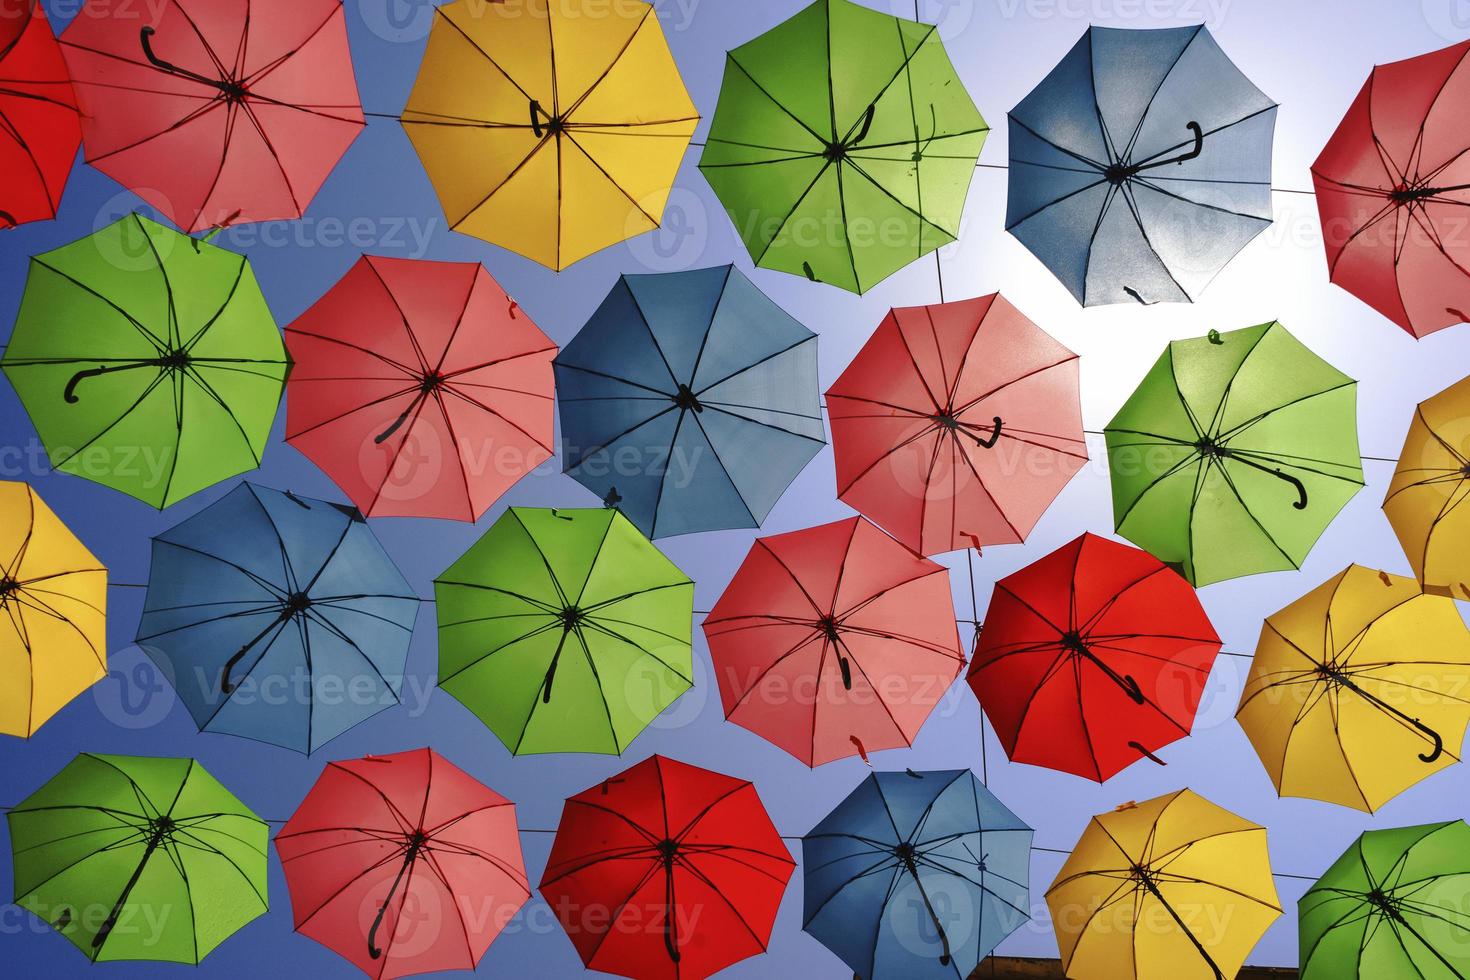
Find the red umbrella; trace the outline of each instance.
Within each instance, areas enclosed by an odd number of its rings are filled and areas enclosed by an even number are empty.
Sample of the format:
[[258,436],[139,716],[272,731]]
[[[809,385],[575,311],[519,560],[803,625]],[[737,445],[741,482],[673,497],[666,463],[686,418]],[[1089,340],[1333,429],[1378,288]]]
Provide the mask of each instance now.
[[1470,201],[1470,131],[1465,127],[1466,107],[1470,102],[1470,41],[1374,69],[1312,168],[1331,279],[1418,338],[1470,318],[1470,241],[1465,234],[1464,221]]
[[551,455],[553,432],[553,359],[557,349],[479,264],[364,257],[324,296],[284,331],[294,366],[288,389],[287,439],[320,466],[367,516],[410,516],[476,520],[508,487]]
[[774,918],[795,865],[750,782],[654,755],[620,774],[567,800],[540,889],[589,969],[647,980],[698,980],[766,949]]
[[856,517],[822,526],[758,539],[704,624],[727,718],[760,735],[811,766],[875,750],[910,746],[925,720],[964,667],[946,567],[913,553],[863,518]]
[[1144,551],[1086,533],[1069,544],[996,583],[970,669],[969,681],[1011,759],[1103,781],[1144,756],[1161,762],[1151,753],[1189,734],[1210,671],[1221,644],[1192,588],[1179,574]]
[[340,0],[160,0],[156,3],[123,4],[110,0],[88,0],[61,37],[82,112],[86,161],[126,186],[187,231],[243,222],[299,218],[363,124]]
[[893,309],[827,394],[840,498],[885,528],[906,545],[927,556],[975,546],[1021,542],[1059,492],[1087,460],[1079,399],[1077,356],[1047,335],[997,293],[980,298],[932,306]]
[[0,0],[0,176],[0,228],[54,217],[81,139],[74,95],[59,47],[42,8],[33,0]]
[[473,969],[498,934],[529,896],[513,804],[427,748],[330,764],[275,839],[290,893],[296,930],[318,941],[379,980],[433,971]]

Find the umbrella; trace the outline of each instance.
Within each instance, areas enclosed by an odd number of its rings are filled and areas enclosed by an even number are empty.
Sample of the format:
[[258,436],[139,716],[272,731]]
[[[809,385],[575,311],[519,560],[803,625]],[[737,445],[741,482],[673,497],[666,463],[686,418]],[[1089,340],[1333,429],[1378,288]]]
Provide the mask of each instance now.
[[1031,829],[1002,804],[969,770],[926,772],[873,772],[802,839],[805,928],[861,977],[968,978],[996,945],[1028,920]]
[[268,910],[267,882],[268,825],[194,760],[83,753],[8,813],[14,869],[15,900],[68,939],[92,961],[142,960],[196,964],[235,932]]
[[1263,933],[1281,913],[1268,857],[1266,831],[1186,789],[1093,817],[1046,894],[1067,977],[1077,980],[1130,977],[1140,980],[1223,980],[1234,977]]
[[892,310],[827,393],[840,498],[874,520],[909,547],[926,555],[992,544],[1019,543],[1030,533],[1042,513],[1088,458],[1081,418],[1077,356],[1046,334],[997,293],[971,300]]
[[0,363],[45,444],[54,467],[114,488],[160,508],[260,464],[289,366],[280,335],[245,256],[190,239],[133,213],[81,240],[33,257],[15,327]]
[[285,330],[292,361],[286,439],[321,466],[367,516],[413,516],[476,520],[505,490],[551,455],[553,423],[552,343],[504,292],[480,264],[363,256],[333,288]]
[[1222,644],[1192,588],[1176,573],[1145,552],[1086,533],[1060,549],[997,582],[969,671],[969,681],[1012,761],[1027,762],[1102,781],[1144,757],[1161,763],[1152,753],[1190,734],[1205,684]]
[[692,685],[692,627],[693,583],[623,516],[610,508],[561,510],[513,507],[506,511],[476,543],[435,580],[439,634],[439,687],[464,703],[513,753],[588,752],[619,754],[665,708]]
[[1310,980],[1350,980],[1393,977],[1442,978],[1470,976],[1470,947],[1466,941],[1470,892],[1470,826],[1458,821],[1364,832],[1299,900],[1301,976]]
[[795,865],[750,782],[655,755],[567,800],[539,888],[589,969],[647,980],[699,980],[743,959],[765,951],[779,904]]
[[1299,567],[1328,524],[1364,484],[1356,426],[1356,383],[1316,356],[1277,322],[1172,343],[1105,429],[1117,532],[1177,568],[1195,587],[1238,576]]
[[214,504],[154,538],[151,571],[136,640],[171,680],[201,730],[239,735],[308,753],[398,700],[418,600],[357,511],[348,507],[243,482]]
[[757,539],[726,589],[703,623],[727,718],[769,740],[809,766],[884,749],[910,746],[924,723],[964,667],[947,568],[913,553],[859,516],[821,526]]
[[653,7],[641,0],[610,4],[597,0],[487,5],[480,0],[456,0],[436,8],[425,56],[401,120],[433,184],[451,229],[487,240],[557,270],[607,246],[657,228],[681,160],[699,118],[670,53]]
[[763,267],[796,274],[861,293],[912,261],[957,239],[965,198],[988,127],[953,68],[936,27],[893,16],[844,0],[817,0],[784,23],[728,53],[719,100],[699,166],[732,219],[754,262]]
[[1266,619],[1236,716],[1281,795],[1317,799],[1371,812],[1419,781],[1455,762],[1470,718],[1470,635],[1452,599],[1422,593],[1416,581],[1354,565]]
[[29,738],[62,707],[107,675],[107,652],[105,623],[107,571],[27,483],[4,481],[0,483],[0,678],[0,733]]
[[1470,144],[1462,120],[1462,107],[1470,94],[1470,70],[1465,64],[1470,42],[1461,42],[1443,49],[1375,68],[1311,168],[1331,280],[1418,338],[1466,320],[1470,302],[1470,244],[1464,239],[1463,216],[1470,199]]
[[1249,81],[1221,50],[1205,26],[1149,30],[1091,27],[1053,70],[1009,114],[1010,152],[1006,227],[1084,305],[1191,301],[1234,256],[1271,223],[1271,158],[1276,105]]
[[275,840],[291,896],[294,928],[340,954],[376,980],[444,970],[473,970],[501,930],[529,896],[513,804],[428,748],[330,763]]
[[1421,403],[1414,413],[1383,508],[1419,580],[1427,591],[1464,598],[1470,598],[1470,558],[1463,544],[1470,536],[1470,510],[1462,507],[1470,489],[1470,380],[1466,378]]
[[211,0],[160,0],[147,6],[145,17],[131,6],[103,0],[88,0],[61,36],[63,52],[77,91],[86,161],[137,194],[187,232],[234,223],[300,218],[333,168],[364,125],[340,0],[248,0],[222,5]]
[[741,272],[728,266],[672,273],[622,276],[598,310],[555,361],[567,472],[653,537],[715,529],[758,526],[796,475],[825,443],[817,381],[817,337],[759,292]]
[[43,9],[37,0],[0,0],[0,172],[5,175],[0,191],[0,228],[54,217],[81,138],[74,95],[65,64]]

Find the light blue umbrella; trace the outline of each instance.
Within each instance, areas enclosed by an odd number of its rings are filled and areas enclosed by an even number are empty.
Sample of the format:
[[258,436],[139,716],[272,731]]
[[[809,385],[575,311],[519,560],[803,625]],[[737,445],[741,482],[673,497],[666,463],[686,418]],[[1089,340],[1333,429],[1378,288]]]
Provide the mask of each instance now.
[[1204,26],[1146,30],[1091,27],[1063,59],[1009,114],[1009,184],[1006,226],[1085,305],[1131,302],[1191,301],[1231,258],[1271,223],[1271,159],[1276,107],[1224,54]]
[[866,980],[967,978],[1000,941],[1028,920],[1031,830],[968,771],[874,772],[803,838],[804,928]]
[[243,483],[221,499],[153,540],[151,573],[136,641],[168,675],[201,730],[238,735],[309,752],[398,700],[418,600],[355,508]]
[[622,513],[649,537],[760,525],[784,490],[825,443],[818,390],[816,336],[763,295],[739,270],[726,266],[673,273],[623,276],[585,326],[554,360],[561,419],[564,465],[568,473]]

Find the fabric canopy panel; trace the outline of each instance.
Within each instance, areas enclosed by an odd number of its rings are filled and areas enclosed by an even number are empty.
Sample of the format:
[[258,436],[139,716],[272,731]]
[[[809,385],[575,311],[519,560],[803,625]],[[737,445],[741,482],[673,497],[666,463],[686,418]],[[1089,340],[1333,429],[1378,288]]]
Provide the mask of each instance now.
[[755,263],[861,293],[917,258],[957,239],[965,198],[988,127],[956,73],[935,26],[892,16],[846,0],[818,0],[781,25],[729,52],[716,111],[699,167],[726,209]]
[[81,131],[70,77],[42,5],[36,0],[0,0],[0,175],[0,228],[54,218],[81,139]]
[[1041,261],[1081,304],[1191,302],[1240,249],[1271,224],[1271,157],[1276,107],[1227,57],[1204,26],[1163,29],[1090,28],[1064,58],[1009,114],[1009,187],[1005,227]]
[[401,121],[432,182],[451,229],[487,240],[557,270],[608,246],[658,227],[681,159],[699,119],[669,50],[653,6],[637,0],[611,4],[598,0],[506,4],[457,0],[435,8],[427,49]]
[[998,293],[982,297],[931,306],[893,309],[827,392],[839,496],[912,549],[925,555],[1024,541],[1045,510],[1088,459],[1081,415],[1078,357],[1035,325]]
[[475,521],[515,482],[551,456],[553,437],[553,381],[550,363],[557,348],[479,264],[364,256],[322,298],[285,329],[286,344],[294,363],[289,385],[286,439],[319,465],[367,516],[417,516]]
[[85,160],[153,205],[179,227],[188,232],[235,223],[299,218],[364,125],[341,0],[241,0],[229,4],[204,0],[162,0],[139,7],[105,0],[88,0],[62,35],[63,50],[81,106]]
[[1470,242],[1464,234],[1464,217],[1470,198],[1470,138],[1465,127],[1466,106],[1470,99],[1470,41],[1375,68],[1311,168],[1331,280],[1417,338],[1470,319]]
[[817,382],[817,337],[764,296],[733,265],[674,273],[623,276],[585,326],[555,359],[565,470],[653,538],[714,529],[758,527],[797,474],[825,444]]

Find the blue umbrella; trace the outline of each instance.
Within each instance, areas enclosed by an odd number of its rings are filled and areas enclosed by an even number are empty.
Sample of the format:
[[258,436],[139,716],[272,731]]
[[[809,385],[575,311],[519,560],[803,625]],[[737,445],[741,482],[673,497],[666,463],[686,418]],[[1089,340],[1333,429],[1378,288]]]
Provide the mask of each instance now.
[[967,978],[996,945],[1029,918],[1029,862],[1032,832],[967,770],[915,772],[874,772],[803,839],[804,928],[865,979]]
[[673,273],[623,276],[585,326],[555,359],[565,470],[653,538],[716,529],[758,527],[787,486],[825,443],[818,391],[816,336],[758,291],[742,273],[728,266]]
[[136,641],[168,675],[201,730],[240,735],[307,753],[398,700],[418,600],[355,508],[243,483],[215,503],[153,539],[151,571]]
[[1091,27],[1064,58],[1009,115],[1010,167],[1006,227],[1085,305],[1131,302],[1191,301],[1239,250],[1271,223],[1271,158],[1276,106],[1237,69],[1203,26],[1146,30]]

